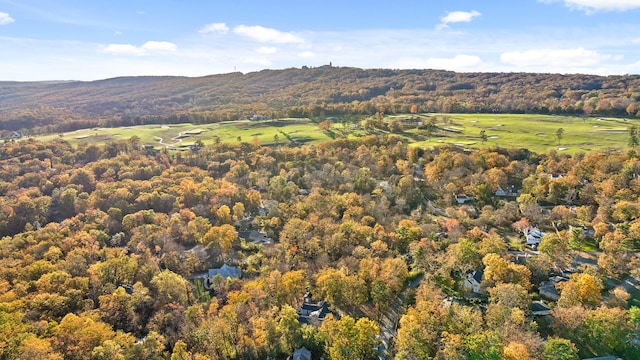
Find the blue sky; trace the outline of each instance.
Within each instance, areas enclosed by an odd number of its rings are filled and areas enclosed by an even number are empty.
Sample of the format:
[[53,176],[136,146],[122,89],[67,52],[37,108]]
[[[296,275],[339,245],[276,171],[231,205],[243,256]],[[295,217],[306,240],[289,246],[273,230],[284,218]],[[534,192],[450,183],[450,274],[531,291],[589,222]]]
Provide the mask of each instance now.
[[168,75],[199,76],[236,71],[243,72],[329,64],[367,68],[427,68],[471,72],[525,72],[611,74],[639,74],[640,67],[640,0],[484,0],[424,1],[332,0],[318,1],[270,0],[232,0],[107,1],[101,0],[0,0],[0,80],[93,80],[121,76],[146,75]]

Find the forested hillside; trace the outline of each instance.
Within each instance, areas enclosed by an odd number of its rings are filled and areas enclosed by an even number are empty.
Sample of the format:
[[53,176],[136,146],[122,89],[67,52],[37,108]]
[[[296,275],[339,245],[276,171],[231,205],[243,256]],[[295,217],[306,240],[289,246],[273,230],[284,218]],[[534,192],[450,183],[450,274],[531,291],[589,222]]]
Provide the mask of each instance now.
[[[73,147],[61,140],[41,144],[32,139],[0,145],[0,359],[266,359],[283,359],[304,345],[315,359],[347,360],[376,358],[379,352],[391,359],[575,359],[599,355],[615,355],[625,359],[639,359],[640,299],[634,281],[640,274],[640,160],[636,152],[596,152],[574,156],[554,152],[538,155],[525,150],[483,149],[472,152],[449,146],[425,150],[409,147],[396,136],[369,136],[356,139],[342,139],[315,145],[263,147],[256,143],[219,143],[182,153],[143,151],[135,141]],[[309,291],[315,299],[328,301],[315,315],[304,312],[303,298]],[[525,235],[539,234],[538,252],[524,251]]]
[[246,74],[234,73],[196,78],[174,77],[130,77],[88,82],[28,83],[0,82],[0,130],[27,130],[33,133],[55,132],[98,126],[125,126],[148,123],[213,122],[247,118],[255,114],[276,117],[309,117],[350,114],[429,112],[471,112],[583,114],[596,114],[604,116],[636,116],[640,99],[640,75],[606,76],[515,73],[460,73],[432,70],[409,70],[361,69],[324,66],[317,68],[267,70]]

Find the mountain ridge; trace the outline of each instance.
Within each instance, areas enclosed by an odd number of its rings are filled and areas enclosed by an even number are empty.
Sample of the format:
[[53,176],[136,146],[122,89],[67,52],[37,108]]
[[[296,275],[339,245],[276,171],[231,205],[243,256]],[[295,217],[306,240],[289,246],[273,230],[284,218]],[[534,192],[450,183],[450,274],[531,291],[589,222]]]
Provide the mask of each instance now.
[[598,114],[610,116],[636,116],[627,109],[640,100],[640,75],[613,75],[609,76],[518,73],[462,73],[440,70],[419,70],[366,69],[327,66],[256,71],[244,74],[237,72],[199,77],[161,76],[120,77],[91,81],[47,82],[0,82],[0,130],[30,129],[37,132],[65,130],[90,126],[116,126],[129,123],[168,122],[212,122],[246,118],[254,114],[277,116],[311,116],[354,114],[371,115],[377,112],[393,113],[417,111],[424,112],[468,112]]

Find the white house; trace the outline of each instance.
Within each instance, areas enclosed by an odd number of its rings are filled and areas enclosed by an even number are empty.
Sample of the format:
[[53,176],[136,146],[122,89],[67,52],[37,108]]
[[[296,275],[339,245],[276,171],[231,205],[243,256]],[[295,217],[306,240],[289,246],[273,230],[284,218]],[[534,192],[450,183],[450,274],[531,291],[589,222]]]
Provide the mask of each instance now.
[[471,290],[475,293],[479,293],[481,288],[480,286],[482,281],[483,276],[483,272],[479,270],[477,271],[467,271],[466,276],[467,274],[467,276],[463,284],[464,287]]
[[531,227],[529,228],[524,230],[524,234],[526,239],[526,244],[531,246],[532,245],[537,245],[540,243],[542,235],[543,236],[547,234],[542,232],[536,227]]

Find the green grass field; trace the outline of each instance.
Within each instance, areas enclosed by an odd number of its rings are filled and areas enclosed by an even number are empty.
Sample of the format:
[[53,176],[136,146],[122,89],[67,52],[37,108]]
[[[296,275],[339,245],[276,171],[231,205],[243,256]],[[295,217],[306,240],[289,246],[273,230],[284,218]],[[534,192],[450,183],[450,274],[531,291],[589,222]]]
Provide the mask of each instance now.
[[[428,140],[416,141],[413,145],[425,147],[441,144],[453,144],[465,147],[510,147],[527,148],[532,151],[539,152],[546,152],[552,150],[562,151],[571,153],[586,152],[596,149],[622,149],[627,148],[629,137],[628,130],[631,125],[638,124],[638,120],[628,120],[613,118],[588,118],[544,115],[462,114],[449,114],[450,123],[446,125],[442,122],[442,115],[437,115],[439,121],[437,126],[453,129],[461,132],[441,132],[445,136],[433,137]],[[560,127],[564,130],[562,137],[559,141],[555,134]],[[485,130],[488,139],[483,143],[480,136],[481,130]],[[415,129],[407,132],[417,133]]]
[[[571,153],[586,152],[597,149],[627,149],[629,137],[628,130],[631,125],[637,124],[639,120],[628,120],[613,118],[588,118],[557,116],[535,115],[471,114],[436,114],[439,130],[429,139],[420,131],[416,129],[407,130],[396,135],[404,137],[414,146],[428,147],[447,144],[463,147],[506,147],[527,148],[532,151],[543,152],[554,150]],[[280,144],[291,143],[320,143],[345,134],[352,137],[366,135],[362,128],[349,125],[335,124],[332,132],[325,132],[319,129],[317,124],[308,119],[281,119],[261,121],[239,121],[210,124],[145,125],[130,127],[85,129],[61,134],[39,136],[35,138],[42,141],[62,138],[74,145],[85,143],[103,144],[115,140],[127,140],[136,134],[143,144],[160,148],[165,147],[178,150],[187,148],[199,140],[206,144],[212,144],[218,139],[223,142],[251,142],[257,138],[262,145],[274,144],[277,140]],[[425,122],[432,114],[423,115],[399,115],[387,116],[385,120],[419,117]],[[562,138],[558,140],[556,133],[559,128],[565,129]],[[484,143],[479,135],[483,129],[487,138]],[[442,117],[447,115],[450,120],[446,125]],[[384,134],[389,132],[375,129],[376,134]]]
[[279,143],[317,143],[330,140],[330,136],[319,129],[316,124],[307,119],[282,119],[256,122],[246,121],[239,121],[211,124],[181,124],[159,125],[144,125],[128,127],[86,129],[60,134],[41,136],[34,137],[38,140],[45,141],[56,139],[65,139],[75,146],[81,143],[102,144],[117,140],[128,140],[134,135],[139,137],[143,145],[152,145],[157,148],[165,147],[176,150],[185,149],[192,145],[199,140],[206,144],[213,144],[218,137],[223,142],[252,142],[256,138],[263,144],[272,144],[276,142],[275,134]]

